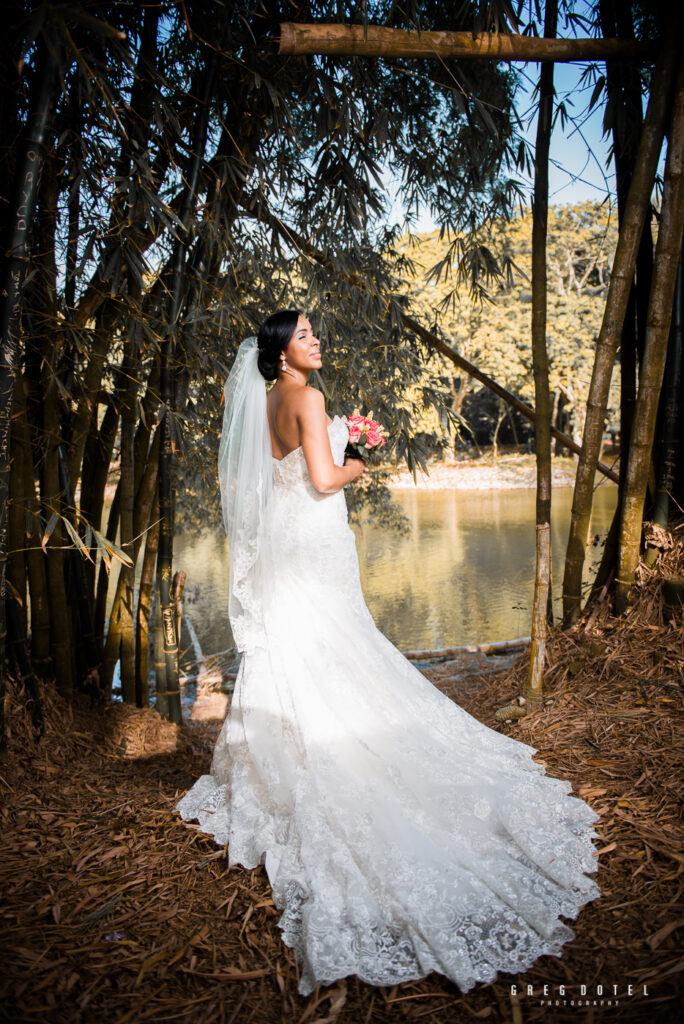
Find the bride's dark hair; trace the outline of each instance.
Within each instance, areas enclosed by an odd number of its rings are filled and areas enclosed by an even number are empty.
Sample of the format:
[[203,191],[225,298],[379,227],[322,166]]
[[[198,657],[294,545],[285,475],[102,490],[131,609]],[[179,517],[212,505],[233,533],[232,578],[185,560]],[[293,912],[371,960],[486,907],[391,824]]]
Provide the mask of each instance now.
[[295,330],[300,314],[299,310],[281,310],[270,315],[260,327],[257,337],[257,344],[259,351],[257,364],[259,370],[264,378],[269,381],[276,379],[281,355],[289,343]]

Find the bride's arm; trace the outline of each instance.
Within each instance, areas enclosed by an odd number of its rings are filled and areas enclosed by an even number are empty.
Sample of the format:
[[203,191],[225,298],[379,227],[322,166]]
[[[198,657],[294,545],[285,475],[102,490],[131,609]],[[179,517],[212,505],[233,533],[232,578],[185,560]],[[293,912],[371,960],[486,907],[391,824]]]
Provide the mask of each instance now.
[[297,418],[303,451],[313,485],[321,493],[334,493],[362,475],[366,468],[365,463],[357,459],[350,459],[341,467],[335,464],[331,451],[323,395],[315,389],[307,387],[302,390],[297,411]]

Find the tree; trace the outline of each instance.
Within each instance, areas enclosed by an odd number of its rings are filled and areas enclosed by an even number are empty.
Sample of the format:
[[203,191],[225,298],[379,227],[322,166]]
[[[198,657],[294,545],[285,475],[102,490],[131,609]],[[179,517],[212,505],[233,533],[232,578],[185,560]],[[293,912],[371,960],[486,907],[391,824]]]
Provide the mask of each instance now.
[[[506,388],[529,405],[535,403],[530,343],[531,213],[527,211],[507,221],[495,221],[489,229],[491,249],[498,255],[500,276],[488,290],[488,299],[472,298],[463,281],[458,282],[458,270],[438,277],[429,271],[447,259],[450,242],[438,232],[402,239],[400,247],[412,264],[403,276],[403,289],[410,298],[415,317],[428,315],[450,345],[485,373],[505,383]],[[551,392],[558,395],[552,427],[569,434],[579,447],[581,441],[595,342],[600,329],[617,234],[617,220],[607,204],[585,203],[548,209],[547,255],[550,274],[547,302],[547,343]],[[607,408],[609,428],[619,431],[619,389],[611,384]],[[477,387],[476,379],[464,374],[459,385],[465,397]]]
[[[20,345],[19,335],[29,229],[33,216],[45,149],[45,141],[51,109],[52,85],[56,69],[54,51],[43,47],[40,52],[31,107],[29,111],[26,131],[16,172],[16,183],[6,228],[9,244],[4,247],[6,253],[2,270],[2,287],[0,291],[0,745],[4,745],[4,726],[3,715],[5,683],[6,613],[6,577],[8,534],[8,512],[10,489],[10,428]],[[16,616],[10,615],[10,622],[17,624]],[[15,644],[24,640],[15,634]]]
[[[547,318],[547,260],[546,247],[548,212],[548,166],[553,114],[553,63],[542,64],[539,83],[539,105],[535,151],[532,244],[532,347],[535,389],[537,480],[536,497],[536,564],[531,639],[530,666],[523,697],[535,705],[541,703],[543,674],[546,646],[546,628],[550,594],[551,558],[550,526],[551,510],[551,407],[549,387],[549,370],[546,340]],[[548,40],[556,35],[558,8],[556,0],[547,0],[545,11],[544,35]]]
[[[237,345],[275,305],[298,303],[317,310],[313,325],[322,334],[332,375],[320,379],[335,412],[360,404],[376,413],[392,431],[394,451],[414,465],[424,462],[431,440],[414,433],[415,412],[427,402],[448,422],[451,397],[445,381],[425,367],[422,342],[401,330],[399,277],[404,259],[394,246],[399,229],[384,227],[383,165],[393,158],[407,205],[423,198],[454,232],[506,212],[517,190],[505,173],[513,158],[510,112],[513,78],[495,65],[464,69],[435,60],[419,75],[399,60],[380,67],[364,60],[281,59],[269,42],[293,5],[270,0],[222,5],[132,5],[101,0],[47,5],[16,3],[7,46],[23,78],[2,72],[0,114],[9,130],[25,121],[40,79],[42,46],[57,48],[63,64],[49,91],[54,116],[45,137],[46,167],[26,229],[27,285],[23,291],[16,363],[10,367],[2,412],[9,425],[11,395],[17,387],[26,393],[26,412],[12,427],[27,432],[30,460],[12,498],[33,516],[33,547],[44,545],[45,567],[29,553],[16,558],[16,577],[32,616],[22,627],[36,643],[49,623],[51,668],[65,694],[87,686],[106,694],[116,660],[121,657],[123,697],[145,703],[140,677],[149,599],[149,565],[135,610],[134,567],[144,550],[154,557],[154,518],[155,486],[159,497],[158,575],[162,590],[169,689],[174,690],[174,618],[168,614],[173,530],[213,504],[218,528],[215,463],[222,386]],[[273,225],[285,212],[294,229],[317,242],[334,269],[309,261]],[[420,6],[425,23],[439,30],[450,18],[435,1]],[[13,149],[0,153],[3,191],[19,170]],[[411,20],[388,3],[376,5],[378,14],[402,28]],[[339,286],[339,270],[363,276],[366,290]],[[337,6],[316,2],[305,9],[313,17],[337,15]],[[105,523],[105,490],[111,473],[116,485]],[[464,6],[461,25],[471,27],[474,7]]]
[[581,608],[581,585],[592,503],[594,476],[602,439],[607,399],[615,356],[622,330],[635,267],[637,254],[650,201],[673,83],[680,40],[678,24],[674,24],[666,34],[656,69],[649,103],[618,240],[602,325],[597,344],[583,436],[582,452],[578,462],[563,585],[564,620],[567,626],[578,619]]

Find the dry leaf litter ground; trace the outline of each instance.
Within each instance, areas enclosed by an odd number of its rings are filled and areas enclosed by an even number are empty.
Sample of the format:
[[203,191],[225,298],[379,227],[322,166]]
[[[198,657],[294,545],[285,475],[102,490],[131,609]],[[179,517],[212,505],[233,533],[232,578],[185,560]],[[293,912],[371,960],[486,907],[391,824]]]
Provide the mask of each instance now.
[[456,683],[449,662],[425,671],[437,685],[481,720],[535,746],[549,773],[565,779],[598,811],[600,899],[583,907],[562,957],[543,957],[523,976],[506,975],[465,995],[440,975],[392,988],[373,988],[351,977],[302,999],[297,992],[298,970],[292,954],[282,943],[265,869],[228,868],[227,853],[171,812],[178,798],[208,766],[219,722],[193,722],[179,730],[152,711],[122,707],[68,706],[49,689],[44,693],[46,734],[36,743],[23,703],[12,690],[8,699],[9,754],[0,765],[2,799],[0,1020],[16,1022],[100,1022],[176,1021],[203,1024],[381,1024],[408,1021],[434,1022],[630,1021],[634,1024],[680,1020],[683,922],[684,846],[681,833],[683,640],[682,613],[665,617],[662,596],[662,576],[684,573],[684,529],[680,526],[657,571],[642,578],[635,607],[625,619],[612,618],[606,606],[569,632],[551,634],[545,705],[514,724],[495,725],[494,712],[521,691],[528,655],[523,653],[508,670],[487,677],[487,686]]

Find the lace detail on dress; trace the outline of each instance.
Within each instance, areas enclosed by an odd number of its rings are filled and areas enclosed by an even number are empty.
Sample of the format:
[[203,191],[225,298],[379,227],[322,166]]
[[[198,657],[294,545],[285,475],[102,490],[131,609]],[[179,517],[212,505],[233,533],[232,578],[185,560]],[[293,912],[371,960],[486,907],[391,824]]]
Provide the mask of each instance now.
[[[250,868],[265,863],[284,939],[301,964],[300,994],[352,973],[373,985],[390,985],[440,971],[465,991],[504,972],[522,972],[543,954],[558,955],[574,933],[558,916],[574,919],[582,905],[600,895],[593,844],[597,815],[584,801],[572,796],[570,783],[546,775],[543,766],[531,760],[534,748],[485,727],[439,691],[376,629],[361,592],[354,536],[348,526],[344,494],[321,495],[312,485],[299,449],[275,465],[268,551],[270,578],[261,642],[242,658],[229,713],[216,744],[210,774],[202,776],[177,806],[184,819],[193,819],[220,844],[228,843],[229,862]],[[348,431],[339,417],[328,428],[335,463],[342,464]]]

